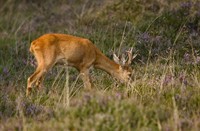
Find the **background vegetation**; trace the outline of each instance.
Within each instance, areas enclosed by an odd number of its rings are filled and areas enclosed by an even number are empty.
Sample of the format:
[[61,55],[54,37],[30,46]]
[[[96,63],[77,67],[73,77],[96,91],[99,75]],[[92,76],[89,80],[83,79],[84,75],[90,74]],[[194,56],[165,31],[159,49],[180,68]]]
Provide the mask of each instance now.
[[[5,1],[0,1],[0,88],[0,130],[111,130],[190,130],[200,130],[200,72],[199,68],[200,60],[200,2],[197,0],[91,0],[50,0],[46,1],[26,0],[9,0]],[[36,65],[34,58],[28,51],[30,42],[43,34],[53,32],[70,34],[90,39],[98,47],[110,58],[113,51],[121,54],[130,47],[134,47],[134,53],[138,55],[132,65],[134,69],[132,77],[134,81],[129,85],[121,85],[104,72],[96,70],[91,72],[95,87],[90,93],[83,90],[82,82],[79,78],[76,70],[62,67],[55,67],[47,76],[45,80],[45,88],[42,92],[35,91],[29,98],[25,97],[26,81],[29,75],[33,72]]]

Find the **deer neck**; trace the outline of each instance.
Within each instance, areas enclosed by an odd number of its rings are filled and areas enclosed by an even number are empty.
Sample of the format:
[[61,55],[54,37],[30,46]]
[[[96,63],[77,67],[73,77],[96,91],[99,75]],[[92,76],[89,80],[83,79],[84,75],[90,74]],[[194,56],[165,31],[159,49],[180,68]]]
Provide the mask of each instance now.
[[97,54],[96,62],[94,66],[96,66],[94,67],[105,71],[109,74],[113,76],[116,76],[117,75],[119,71],[120,65],[111,60],[103,54]]

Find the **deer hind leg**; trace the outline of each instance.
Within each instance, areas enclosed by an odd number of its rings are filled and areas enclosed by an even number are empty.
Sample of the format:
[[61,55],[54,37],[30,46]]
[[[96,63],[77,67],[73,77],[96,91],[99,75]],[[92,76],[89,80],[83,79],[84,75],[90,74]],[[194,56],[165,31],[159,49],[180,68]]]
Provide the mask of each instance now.
[[26,95],[28,96],[29,95],[32,88],[32,86],[35,82],[39,83],[38,82],[43,76],[47,71],[47,69],[46,69],[42,66],[38,66],[35,72],[28,78],[27,85],[27,90]]
[[42,87],[42,83],[44,78],[44,76],[48,71],[55,63],[55,61],[53,57],[50,60],[49,58],[47,59],[44,58],[42,52],[38,51],[36,52],[35,53],[35,57],[38,63],[38,66],[35,72],[29,77],[27,81],[27,86],[26,95],[27,97],[30,93],[33,85],[35,84],[38,88]]
[[45,76],[45,74],[41,76],[36,82],[36,84],[35,84],[38,90],[42,89],[43,85],[43,81]]
[[89,73],[89,69],[85,69],[80,71],[80,75],[83,81],[84,87],[86,90],[91,90],[92,86],[91,79]]

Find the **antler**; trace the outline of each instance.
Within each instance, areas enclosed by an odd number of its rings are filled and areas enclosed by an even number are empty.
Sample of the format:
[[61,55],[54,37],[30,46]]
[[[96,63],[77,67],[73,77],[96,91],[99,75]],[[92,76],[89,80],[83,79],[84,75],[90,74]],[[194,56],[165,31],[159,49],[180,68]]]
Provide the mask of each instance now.
[[113,54],[113,60],[117,63],[121,65],[125,65],[126,63],[125,55],[123,53],[121,57],[118,57],[114,52]]
[[130,65],[132,61],[137,55],[136,53],[133,57],[133,53],[132,55],[133,51],[133,47],[130,48],[130,49],[126,51],[127,55],[128,55],[128,59],[126,61],[125,56],[125,54],[122,54],[120,58],[114,53],[113,54],[113,58],[115,62],[121,65],[126,65],[124,64],[129,65]]
[[136,53],[133,57],[132,50],[133,52],[133,47],[131,47],[130,50],[129,50],[125,52],[129,55],[128,56],[127,64],[130,65],[132,61],[137,55]]

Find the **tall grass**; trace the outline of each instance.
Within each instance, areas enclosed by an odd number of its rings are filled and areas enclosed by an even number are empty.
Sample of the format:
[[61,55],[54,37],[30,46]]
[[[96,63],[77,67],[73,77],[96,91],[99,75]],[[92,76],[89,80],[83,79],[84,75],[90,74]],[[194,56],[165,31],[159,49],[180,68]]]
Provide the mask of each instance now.
[[[170,4],[159,0],[146,2],[142,1],[138,2],[132,6],[135,1],[96,1],[66,1],[58,0],[57,2],[49,1],[44,3],[31,1],[33,2],[23,1],[21,2],[17,1],[7,1],[1,5],[0,13],[2,17],[0,21],[0,130],[106,130],[200,130],[200,79],[199,64],[200,60],[199,49],[199,40],[198,1],[174,1]],[[133,69],[132,77],[133,81],[126,85],[119,83],[105,72],[98,70],[92,70],[91,74],[94,85],[94,89],[90,91],[83,90],[83,85],[76,70],[68,67],[54,67],[46,76],[43,89],[39,91],[35,89],[30,97],[25,97],[26,83],[27,78],[34,70],[36,65],[35,60],[28,50],[31,41],[41,35],[50,32],[67,33],[91,39],[97,47],[110,58],[113,51],[120,54],[130,47],[134,47],[134,53],[138,54],[132,65]]]

